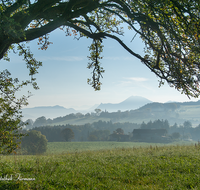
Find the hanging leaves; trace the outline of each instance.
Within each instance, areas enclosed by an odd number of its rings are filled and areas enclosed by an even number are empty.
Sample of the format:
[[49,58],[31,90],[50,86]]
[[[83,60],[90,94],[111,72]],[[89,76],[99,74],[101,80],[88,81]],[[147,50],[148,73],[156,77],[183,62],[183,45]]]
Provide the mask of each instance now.
[[92,73],[92,79],[88,79],[87,82],[89,84],[96,90],[100,90],[101,86],[100,78],[102,77],[102,73],[106,72],[105,71],[101,65],[100,60],[104,57],[101,57],[101,54],[103,50],[103,46],[100,41],[101,40],[93,40],[93,41],[90,47],[89,46],[90,56],[89,55],[88,58],[90,61],[88,64],[87,68],[93,70]]

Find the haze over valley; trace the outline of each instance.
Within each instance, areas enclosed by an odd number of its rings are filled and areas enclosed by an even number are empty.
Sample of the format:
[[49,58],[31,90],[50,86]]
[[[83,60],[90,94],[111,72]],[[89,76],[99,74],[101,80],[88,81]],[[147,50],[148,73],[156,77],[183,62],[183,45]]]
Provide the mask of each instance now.
[[[94,106],[90,109],[84,110],[76,110],[72,108],[65,108],[61,106],[44,106],[40,107],[28,108],[23,109],[24,121],[28,119],[34,120],[38,118],[43,116],[51,122],[47,123],[51,125],[70,124],[82,125],[83,124],[90,123],[101,120],[104,121],[111,121],[115,123],[118,122],[122,123],[126,122],[142,124],[140,123],[145,122],[153,121],[157,119],[163,120],[167,119],[171,125],[175,123],[180,124],[186,121],[190,121],[194,126],[200,124],[199,112],[200,114],[200,101],[182,102],[169,102],[165,103],[153,102],[143,97],[137,96],[132,96],[121,102],[116,104],[107,103],[103,103]],[[74,115],[74,117],[70,117],[69,115]]]

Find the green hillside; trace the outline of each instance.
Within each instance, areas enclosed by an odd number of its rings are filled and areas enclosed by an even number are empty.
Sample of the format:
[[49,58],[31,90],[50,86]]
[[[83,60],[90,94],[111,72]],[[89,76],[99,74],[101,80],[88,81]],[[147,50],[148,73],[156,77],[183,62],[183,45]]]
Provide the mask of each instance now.
[[35,121],[34,126],[51,125],[51,126],[56,125],[64,125],[68,124],[79,125],[83,125],[83,124],[96,122],[100,120],[105,121],[110,121],[113,123],[118,123],[116,122],[122,123],[126,122],[135,123],[139,124],[143,122],[153,121],[158,119],[162,120],[168,120],[171,126],[175,123],[182,124],[187,120],[192,123],[193,127],[195,127],[200,124],[200,119],[199,115],[200,111],[200,101],[197,102],[172,103],[151,103],[147,104],[139,109],[121,112],[121,111],[111,113],[102,111],[99,115],[93,113],[93,114],[88,113],[84,115],[80,113],[74,114],[70,114],[63,117],[59,117],[52,120],[52,119],[39,118]]

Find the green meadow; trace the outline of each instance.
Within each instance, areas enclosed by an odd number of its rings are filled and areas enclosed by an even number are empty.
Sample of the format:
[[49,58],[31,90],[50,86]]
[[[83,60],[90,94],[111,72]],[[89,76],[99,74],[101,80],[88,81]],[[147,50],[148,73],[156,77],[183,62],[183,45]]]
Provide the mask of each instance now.
[[47,190],[60,189],[109,189],[121,190],[138,189],[153,189],[169,189],[173,190],[186,189],[200,189],[200,147],[199,143],[194,144],[181,142],[167,145],[159,144],[136,143],[130,142],[126,143],[110,142],[66,142],[61,143],[48,143],[48,151],[43,155],[20,155],[0,156],[0,189],[4,190],[9,189],[11,190],[16,189],[43,189]]
[[[105,142],[99,141],[93,142],[89,141],[91,142],[48,142],[48,149],[46,153],[44,154],[53,154],[64,153],[90,151],[96,151],[112,149],[123,148],[141,147],[145,147],[150,146],[148,143],[144,143],[126,142],[122,142],[104,141]],[[157,146],[161,146],[164,144],[151,144],[152,146],[157,145]]]
[[[48,149],[46,153],[45,152],[46,155],[51,154],[68,153],[72,152],[93,151],[108,150],[112,149],[125,148],[137,148],[141,147],[158,146],[164,146],[164,144],[160,143],[154,143],[148,144],[150,143],[136,142],[123,142],[107,141],[103,141],[105,142],[99,141],[93,142],[89,141],[91,142],[48,142]],[[193,143],[185,141],[180,141],[178,142],[171,143],[169,144],[165,144],[165,146],[176,145],[190,145],[195,143],[193,141]]]

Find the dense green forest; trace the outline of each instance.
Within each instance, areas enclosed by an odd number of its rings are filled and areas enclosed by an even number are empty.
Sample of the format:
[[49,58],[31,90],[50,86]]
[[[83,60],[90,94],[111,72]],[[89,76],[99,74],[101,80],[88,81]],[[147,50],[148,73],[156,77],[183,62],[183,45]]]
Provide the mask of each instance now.
[[[68,128],[72,130],[74,134],[72,141],[105,141],[112,140],[110,135],[117,135],[121,137],[126,137],[126,141],[128,136],[129,141],[132,141],[133,131],[135,129],[167,129],[167,136],[175,140],[178,139],[187,140],[191,140],[200,141],[200,123],[197,127],[192,127],[192,123],[190,121],[186,121],[181,125],[176,124],[170,125],[167,120],[158,120],[160,119],[154,121],[150,121],[146,123],[144,122],[141,124],[131,123],[125,122],[127,123],[115,123],[108,121],[109,122],[98,120],[100,121],[81,125],[71,125],[71,124],[51,126],[46,125],[46,126],[35,127],[29,130],[36,130],[41,132],[46,137],[49,142],[60,142],[65,141],[62,135],[62,129]],[[123,141],[124,138],[116,138],[116,140]]]
[[100,121],[92,123],[93,124],[75,125],[66,124],[68,125],[49,126],[45,126],[35,127],[30,130],[36,130],[40,131],[43,135],[45,135],[48,141],[51,142],[56,142],[65,141],[62,137],[61,131],[65,128],[71,128],[74,133],[74,137],[73,141],[86,141],[90,140],[88,139],[90,135],[95,135],[97,141],[98,140],[104,141],[108,140],[108,136],[114,131],[119,128],[122,128],[124,133],[132,132],[134,128],[135,129],[140,127],[140,125],[139,124],[131,123],[116,123],[101,121],[100,119]]

